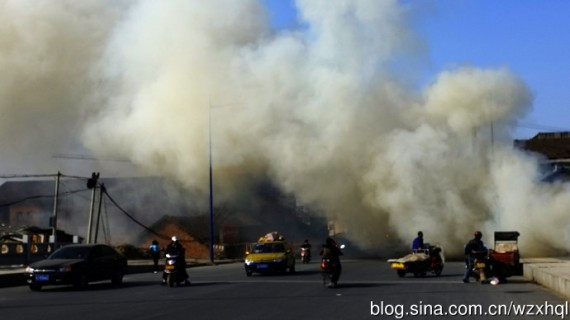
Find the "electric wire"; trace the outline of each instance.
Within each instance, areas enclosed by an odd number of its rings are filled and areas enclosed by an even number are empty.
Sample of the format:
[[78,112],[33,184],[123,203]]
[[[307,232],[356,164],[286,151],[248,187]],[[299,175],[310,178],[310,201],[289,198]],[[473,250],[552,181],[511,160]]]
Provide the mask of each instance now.
[[49,177],[57,177],[57,174],[2,174],[4,175],[0,175],[0,178],[4,179],[21,178],[30,178]]
[[151,233],[161,238],[166,240],[170,238],[169,237],[158,232],[152,229],[136,219],[118,204],[109,194],[105,188],[103,192],[111,202],[113,204],[124,214],[131,220],[135,223]]
[[[0,204],[0,207],[5,207],[20,203],[29,200],[45,198],[53,198],[55,194],[52,194],[48,195],[38,195],[27,197],[21,199],[6,203],[2,204]],[[80,190],[75,190],[64,192],[59,194],[59,196],[66,196],[86,191],[88,189],[78,189]]]

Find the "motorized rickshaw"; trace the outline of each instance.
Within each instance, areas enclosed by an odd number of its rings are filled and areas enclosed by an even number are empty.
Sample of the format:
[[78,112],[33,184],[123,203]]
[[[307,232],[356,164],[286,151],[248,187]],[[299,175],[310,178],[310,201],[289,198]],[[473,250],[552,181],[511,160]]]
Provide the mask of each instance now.
[[523,267],[520,258],[518,243],[519,232],[515,231],[498,231],[494,233],[494,245],[493,249],[489,250],[489,257],[492,274],[500,279],[503,283],[505,279],[513,275],[522,275],[523,271]]

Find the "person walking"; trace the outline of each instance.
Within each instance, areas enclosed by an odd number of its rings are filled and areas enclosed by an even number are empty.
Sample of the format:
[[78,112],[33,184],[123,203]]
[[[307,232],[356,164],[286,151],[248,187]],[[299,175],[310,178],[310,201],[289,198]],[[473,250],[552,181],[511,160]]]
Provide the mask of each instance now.
[[154,265],[153,266],[153,273],[158,273],[159,269],[158,264],[158,262],[160,258],[160,248],[157,240],[153,240],[150,246],[149,247],[150,253],[153,260]]

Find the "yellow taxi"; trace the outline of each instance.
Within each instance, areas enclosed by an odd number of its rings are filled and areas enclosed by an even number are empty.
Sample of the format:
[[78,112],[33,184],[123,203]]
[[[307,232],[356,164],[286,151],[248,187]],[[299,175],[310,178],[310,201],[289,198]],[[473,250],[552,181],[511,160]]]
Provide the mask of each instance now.
[[280,237],[274,238],[268,238],[262,237],[259,241],[252,246],[251,249],[246,252],[245,263],[245,271],[247,276],[251,276],[255,272],[259,273],[280,272],[285,273],[288,269],[291,273],[295,273],[295,258],[291,246]]

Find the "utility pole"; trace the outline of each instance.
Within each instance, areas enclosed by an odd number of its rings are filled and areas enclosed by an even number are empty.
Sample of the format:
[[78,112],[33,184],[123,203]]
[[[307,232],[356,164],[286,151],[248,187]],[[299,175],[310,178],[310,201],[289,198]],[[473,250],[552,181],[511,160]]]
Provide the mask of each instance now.
[[98,234],[99,226],[101,215],[101,210],[102,204],[103,194],[105,191],[106,190],[104,184],[101,184],[100,188],[99,199],[99,203],[97,216],[97,220],[96,224],[95,229],[94,243],[97,243],[98,238]]
[[55,190],[54,197],[54,202],[52,215],[50,219],[50,225],[52,229],[53,245],[53,249],[54,251],[57,247],[57,218],[59,194],[59,188],[61,173],[58,171],[56,178]]
[[93,219],[93,215],[95,203],[96,190],[97,186],[97,181],[99,177],[99,173],[97,172],[98,173],[93,172],[91,177],[87,182],[87,188],[92,189],[91,202],[89,215],[88,219],[88,223],[87,238],[86,243],[89,244],[91,243],[91,235]]

